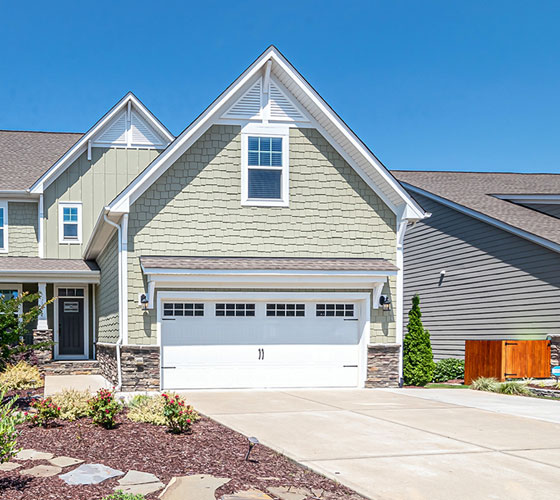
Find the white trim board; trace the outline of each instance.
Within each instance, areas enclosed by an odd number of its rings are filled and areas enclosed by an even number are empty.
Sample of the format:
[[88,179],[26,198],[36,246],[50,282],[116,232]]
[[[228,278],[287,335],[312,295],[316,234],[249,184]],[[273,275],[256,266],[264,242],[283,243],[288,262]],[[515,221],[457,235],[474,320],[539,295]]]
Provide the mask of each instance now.
[[495,219],[491,217],[441,197],[430,192],[404,182],[401,184],[411,191],[415,192],[462,213],[482,221],[518,236],[549,249],[560,253],[560,245],[544,238],[538,236]]

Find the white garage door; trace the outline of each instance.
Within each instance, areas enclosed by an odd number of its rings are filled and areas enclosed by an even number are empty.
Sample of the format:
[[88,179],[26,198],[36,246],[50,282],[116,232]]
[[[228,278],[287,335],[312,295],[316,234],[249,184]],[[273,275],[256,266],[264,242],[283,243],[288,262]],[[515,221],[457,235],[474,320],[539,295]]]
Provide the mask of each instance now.
[[335,302],[229,301],[210,302],[177,300],[164,302],[161,318],[162,365],[162,385],[164,389],[284,387],[357,387],[359,378],[359,303]]

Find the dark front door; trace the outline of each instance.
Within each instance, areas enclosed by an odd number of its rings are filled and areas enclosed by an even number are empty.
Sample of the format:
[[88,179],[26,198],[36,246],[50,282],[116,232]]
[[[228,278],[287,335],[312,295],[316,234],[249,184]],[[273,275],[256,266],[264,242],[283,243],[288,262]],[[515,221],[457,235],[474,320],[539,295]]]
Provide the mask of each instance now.
[[73,297],[71,298],[58,298],[59,316],[59,355],[69,355],[84,356],[84,298]]

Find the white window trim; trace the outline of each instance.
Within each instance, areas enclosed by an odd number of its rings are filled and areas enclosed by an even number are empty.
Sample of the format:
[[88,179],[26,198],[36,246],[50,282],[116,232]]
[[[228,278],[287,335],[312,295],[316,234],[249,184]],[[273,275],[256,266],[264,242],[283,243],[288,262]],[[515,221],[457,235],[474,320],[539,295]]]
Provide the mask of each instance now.
[[8,201],[0,201],[0,209],[4,209],[4,227],[3,225],[4,233],[4,246],[0,248],[0,253],[8,253],[9,249],[8,230]]
[[[242,129],[241,142],[241,206],[256,206],[289,207],[289,127],[284,125],[271,125],[250,123]],[[282,198],[277,200],[273,199],[250,199],[248,196],[248,136],[267,137],[278,137],[282,138],[282,179],[281,190]]]
[[[21,296],[23,292],[23,288],[22,284],[8,283],[0,283],[0,290],[14,290],[18,292],[18,297],[20,297]],[[23,312],[23,304],[20,304],[19,308],[18,309],[18,314],[20,317]]]
[[[64,244],[82,244],[82,202],[59,202],[59,243]],[[64,208],[78,208],[78,223],[77,238],[67,239],[64,238],[64,225],[63,214]]]

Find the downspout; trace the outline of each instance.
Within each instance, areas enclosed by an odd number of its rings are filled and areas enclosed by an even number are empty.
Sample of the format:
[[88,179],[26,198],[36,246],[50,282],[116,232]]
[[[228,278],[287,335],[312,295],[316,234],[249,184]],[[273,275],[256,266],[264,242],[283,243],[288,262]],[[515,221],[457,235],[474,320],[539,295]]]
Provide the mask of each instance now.
[[105,212],[103,216],[105,222],[117,229],[118,233],[118,274],[119,308],[119,336],[116,343],[117,379],[118,377],[118,382],[116,390],[120,391],[122,384],[121,353],[120,349],[123,337],[123,303],[121,291],[122,287],[122,266],[121,255],[122,249],[121,226],[109,220]]

